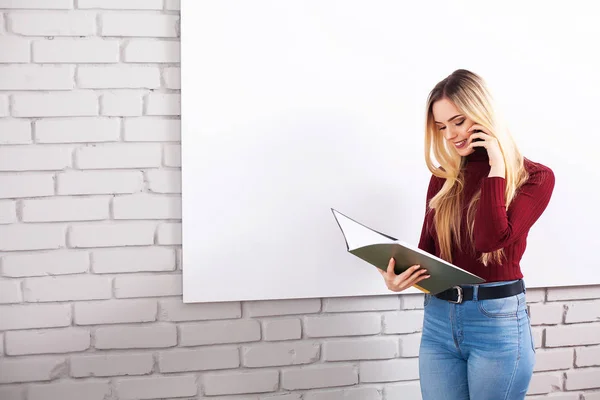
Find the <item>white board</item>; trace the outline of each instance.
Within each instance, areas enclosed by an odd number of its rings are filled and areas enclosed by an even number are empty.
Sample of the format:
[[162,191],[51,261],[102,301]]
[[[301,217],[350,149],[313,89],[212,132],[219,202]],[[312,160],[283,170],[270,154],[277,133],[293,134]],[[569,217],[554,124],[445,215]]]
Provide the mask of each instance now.
[[203,302],[390,294],[376,269],[346,252],[344,241],[331,212],[332,207],[366,225],[410,243],[417,244],[425,208],[425,194],[430,174],[423,161],[425,98],[435,84],[456,69],[465,68],[480,74],[491,88],[525,157],[553,168],[557,184],[549,207],[530,232],[527,250],[521,264],[528,287],[600,284],[600,266],[594,251],[600,248],[599,169],[600,52],[596,51],[600,34],[599,13],[593,2],[505,1],[501,2],[457,1],[400,2],[392,0],[251,0],[183,0],[182,5],[182,133],[184,302]]

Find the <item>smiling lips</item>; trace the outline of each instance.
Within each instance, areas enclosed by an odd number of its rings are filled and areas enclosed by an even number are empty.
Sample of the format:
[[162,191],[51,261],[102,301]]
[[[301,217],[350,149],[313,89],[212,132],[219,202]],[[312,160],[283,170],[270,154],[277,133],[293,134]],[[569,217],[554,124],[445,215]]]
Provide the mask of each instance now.
[[454,143],[456,147],[457,148],[459,149],[464,148],[467,142],[466,138],[465,140],[463,140],[459,142]]

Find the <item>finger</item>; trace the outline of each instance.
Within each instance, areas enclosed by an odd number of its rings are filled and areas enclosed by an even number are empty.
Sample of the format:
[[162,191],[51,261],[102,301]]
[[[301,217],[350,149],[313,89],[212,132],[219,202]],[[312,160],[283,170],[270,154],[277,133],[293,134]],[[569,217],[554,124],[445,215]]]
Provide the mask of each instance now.
[[[397,276],[396,277],[393,282],[394,285],[400,285],[403,281],[407,281],[408,280],[412,277],[416,275],[417,276],[423,272],[417,270],[422,266],[418,265],[413,265],[401,274]],[[421,271],[425,271],[424,269]]]
[[394,269],[395,265],[395,261],[393,257],[392,257],[389,262],[388,264],[387,273],[391,275],[395,275]]
[[398,285],[407,288],[413,285],[419,281],[422,276],[426,276],[428,272],[424,269],[423,269],[416,272],[407,279],[406,278],[403,282],[399,282]]
[[474,124],[474,125],[470,127],[467,131],[468,132],[472,132],[476,130],[478,130],[486,134],[489,134],[489,132],[482,126],[478,124]]

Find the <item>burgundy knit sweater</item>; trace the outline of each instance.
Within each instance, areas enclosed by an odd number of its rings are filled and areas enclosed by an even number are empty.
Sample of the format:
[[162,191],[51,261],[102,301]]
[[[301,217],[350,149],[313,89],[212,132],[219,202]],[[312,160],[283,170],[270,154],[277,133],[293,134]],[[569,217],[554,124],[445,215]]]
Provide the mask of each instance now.
[[[523,277],[520,267],[520,262],[526,248],[526,241],[529,230],[542,214],[548,205],[554,188],[555,178],[552,170],[546,166],[525,159],[525,167],[530,176],[528,180],[520,189],[507,210],[505,206],[505,194],[506,182],[504,178],[496,177],[488,177],[490,170],[489,159],[484,148],[479,148],[468,157],[464,170],[465,185],[462,200],[463,208],[461,234],[462,248],[454,246],[452,250],[452,263],[457,266],[481,277],[488,282],[515,280]],[[433,220],[434,211],[428,206],[418,248],[440,257],[440,251]],[[474,248],[469,239],[466,221],[466,217],[469,201],[479,188],[481,188],[481,196],[475,216],[473,238],[474,236]],[[496,250],[504,248],[505,258],[500,265],[492,262],[485,266],[479,260],[482,253]],[[427,206],[432,197],[440,190],[444,182],[443,178],[432,176],[427,193]]]

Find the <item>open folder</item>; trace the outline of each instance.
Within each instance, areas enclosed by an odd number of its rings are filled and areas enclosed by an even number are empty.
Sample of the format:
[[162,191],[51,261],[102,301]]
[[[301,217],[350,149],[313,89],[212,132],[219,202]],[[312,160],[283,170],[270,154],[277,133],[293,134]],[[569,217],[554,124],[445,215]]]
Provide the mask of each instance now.
[[427,270],[430,277],[419,282],[415,287],[426,293],[435,294],[457,285],[466,284],[478,284],[486,281],[482,278],[464,270],[442,259],[428,253],[416,247],[409,245],[390,236],[376,231],[357,222],[332,208],[331,209],[344,236],[348,252],[381,269],[386,272],[391,257],[395,258],[395,273],[399,274],[413,265],[419,265]]

